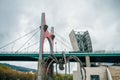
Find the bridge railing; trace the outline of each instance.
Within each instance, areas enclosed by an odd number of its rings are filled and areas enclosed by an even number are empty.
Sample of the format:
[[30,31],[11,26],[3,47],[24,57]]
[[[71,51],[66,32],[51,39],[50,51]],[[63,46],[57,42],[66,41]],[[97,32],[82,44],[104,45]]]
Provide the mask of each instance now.
[[102,50],[100,51],[95,51],[92,53],[120,53],[120,50]]

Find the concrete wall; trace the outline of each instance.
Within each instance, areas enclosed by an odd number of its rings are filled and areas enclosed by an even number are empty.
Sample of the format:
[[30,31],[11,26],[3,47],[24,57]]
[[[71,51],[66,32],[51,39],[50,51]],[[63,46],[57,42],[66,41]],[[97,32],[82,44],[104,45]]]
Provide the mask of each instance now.
[[77,41],[75,35],[74,31],[73,29],[69,35],[72,46],[74,51],[79,51],[79,49]]
[[73,71],[73,80],[82,80],[82,79],[81,75],[79,71]]
[[[99,75],[100,79],[101,80],[107,80],[106,67],[87,67],[85,68],[86,70],[86,75],[87,73],[86,77],[87,76],[86,80],[90,80],[92,74],[93,75]],[[74,71],[73,74],[73,80],[81,80],[80,72],[78,71]]]
[[85,70],[86,68],[87,79],[85,80],[90,80],[90,76],[93,75],[99,75],[100,76],[100,80],[107,80],[106,67],[86,67]]
[[120,80],[120,67],[118,66],[111,66],[113,67],[109,67],[110,72],[112,76],[112,79],[115,80]]

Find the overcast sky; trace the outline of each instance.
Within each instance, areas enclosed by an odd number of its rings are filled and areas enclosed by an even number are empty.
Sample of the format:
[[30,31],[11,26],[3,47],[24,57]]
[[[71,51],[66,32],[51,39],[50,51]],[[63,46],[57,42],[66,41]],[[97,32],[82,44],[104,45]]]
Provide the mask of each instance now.
[[[38,27],[39,27],[41,18],[41,13],[44,12],[46,13],[46,21],[49,26],[54,26],[56,32],[63,37],[64,37],[64,39],[69,41],[69,34],[72,29],[79,31],[81,31],[88,30],[90,34],[92,42],[93,48],[93,50],[119,50],[120,48],[120,25],[120,0],[0,0],[0,42],[1,46],[11,41],[28,32]],[[57,45],[57,49],[65,50],[66,48],[63,49],[63,46],[56,40],[58,44]],[[39,40],[39,38],[35,38],[35,40]],[[20,42],[18,45],[21,44]]]

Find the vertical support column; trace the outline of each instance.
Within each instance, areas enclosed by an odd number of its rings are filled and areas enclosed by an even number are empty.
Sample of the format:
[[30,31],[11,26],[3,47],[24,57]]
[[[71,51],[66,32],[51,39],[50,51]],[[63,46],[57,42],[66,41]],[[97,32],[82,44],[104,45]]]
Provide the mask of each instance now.
[[86,67],[90,67],[91,66],[90,63],[90,57],[88,56],[85,57],[86,61]]
[[51,34],[54,34],[54,27],[51,27]]
[[43,45],[42,47],[43,39],[43,34],[44,30],[43,30],[45,23],[45,13],[42,13],[41,18],[41,30],[40,39],[40,43],[39,54],[38,67],[38,71],[37,80],[42,80],[43,78],[43,74],[42,70],[44,70],[43,67],[42,63],[43,57],[42,58],[43,54]]
[[[51,34],[54,35],[54,27],[51,27]],[[54,46],[53,48],[54,45],[52,43],[52,48],[51,52],[52,56],[54,52],[53,53],[54,50]]]
[[[50,80],[54,80],[54,74],[53,76],[54,72],[54,69],[53,62],[50,66],[48,74],[48,79]],[[53,36],[54,34],[54,27],[51,27],[51,32],[50,32]],[[53,46],[53,44],[51,48],[52,48],[51,51],[52,56],[54,52],[52,51],[54,51]]]
[[42,64],[42,60],[38,60],[38,71],[37,76],[37,80],[43,80],[42,68],[43,68],[41,64]]

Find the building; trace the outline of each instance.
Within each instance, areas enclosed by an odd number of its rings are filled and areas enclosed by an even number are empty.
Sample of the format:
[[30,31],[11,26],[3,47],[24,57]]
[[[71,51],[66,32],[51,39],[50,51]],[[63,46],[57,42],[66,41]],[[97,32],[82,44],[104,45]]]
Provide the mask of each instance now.
[[72,30],[70,34],[69,35],[72,46],[74,51],[78,51],[82,53],[85,52],[83,53],[88,52],[86,53],[91,52],[94,51],[92,49],[92,45],[89,33],[88,31],[82,32],[77,32],[73,30]]
[[[77,51],[81,53],[88,53],[93,51],[92,48],[92,44],[90,36],[88,31],[82,32],[77,32],[73,30],[72,30],[69,35],[72,46],[74,51]],[[86,57],[86,66],[89,67],[90,67],[90,59],[87,55]]]
[[[85,77],[85,73],[86,75],[86,80],[120,80],[120,67],[118,66],[111,66],[107,67],[109,66],[104,66],[100,65],[95,67],[91,67],[90,59],[89,56],[86,56],[86,65],[85,69],[86,73],[85,72],[84,75]],[[82,32],[77,32],[73,30],[72,30],[70,34],[69,35],[72,46],[74,51],[77,51],[81,53],[86,53],[93,52],[91,39],[88,31]],[[80,68],[80,66],[81,65],[77,64],[77,71],[74,71],[73,74],[73,80],[85,80],[85,79],[84,77],[82,78],[83,73],[82,75],[81,71],[82,72]]]

